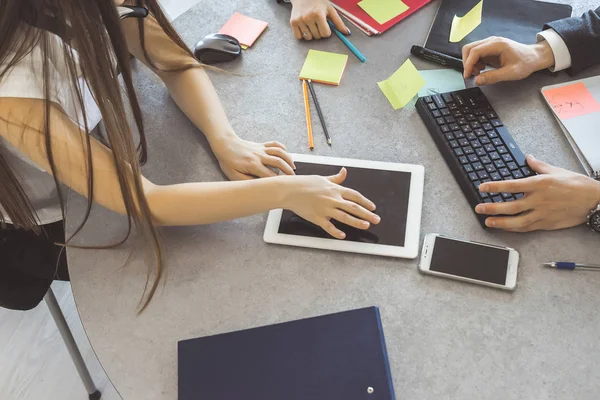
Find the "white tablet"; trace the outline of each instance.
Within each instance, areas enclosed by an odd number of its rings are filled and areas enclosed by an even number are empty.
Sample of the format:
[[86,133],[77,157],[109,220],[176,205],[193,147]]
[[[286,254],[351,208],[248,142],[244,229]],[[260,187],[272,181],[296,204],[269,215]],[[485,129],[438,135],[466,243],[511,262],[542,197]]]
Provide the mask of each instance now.
[[332,237],[319,227],[299,217],[289,210],[272,210],[269,214],[263,239],[269,243],[333,250],[403,258],[416,258],[418,253],[424,182],[424,166],[393,163],[293,154],[298,175],[316,175],[329,176],[338,173],[341,167],[346,167],[348,175],[343,185],[356,190],[375,203],[377,207],[376,212],[381,218],[379,225],[373,225],[367,230],[360,230],[332,220],[338,228],[346,233],[346,239],[339,240]]

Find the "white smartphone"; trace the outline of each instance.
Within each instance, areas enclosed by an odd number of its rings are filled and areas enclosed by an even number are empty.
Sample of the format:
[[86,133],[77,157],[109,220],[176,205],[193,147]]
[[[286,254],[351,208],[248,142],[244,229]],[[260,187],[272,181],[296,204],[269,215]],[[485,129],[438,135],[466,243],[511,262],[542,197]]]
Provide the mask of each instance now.
[[510,248],[454,239],[437,234],[426,234],[424,242],[419,271],[425,274],[429,274],[512,291],[516,288],[519,254],[516,250]]

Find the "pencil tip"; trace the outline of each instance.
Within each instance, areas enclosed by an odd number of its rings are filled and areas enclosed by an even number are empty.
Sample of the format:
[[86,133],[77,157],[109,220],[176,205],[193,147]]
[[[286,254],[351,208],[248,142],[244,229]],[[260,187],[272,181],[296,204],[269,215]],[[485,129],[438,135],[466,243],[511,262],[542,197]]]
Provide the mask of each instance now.
[[314,151],[314,147],[310,147],[311,152],[313,149]]
[[332,142],[330,138],[327,142],[330,147],[332,144]]

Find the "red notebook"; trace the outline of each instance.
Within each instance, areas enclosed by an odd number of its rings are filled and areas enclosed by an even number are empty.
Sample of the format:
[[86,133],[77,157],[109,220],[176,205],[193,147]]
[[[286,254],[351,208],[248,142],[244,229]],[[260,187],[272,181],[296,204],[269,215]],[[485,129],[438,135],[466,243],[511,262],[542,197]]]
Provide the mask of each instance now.
[[331,0],[332,3],[342,9],[342,14],[349,14],[361,20],[372,28],[378,33],[382,33],[401,21],[432,1],[433,0],[403,0],[403,3],[410,7],[408,10],[394,18],[384,24],[380,24],[366,13],[358,4],[359,0]]

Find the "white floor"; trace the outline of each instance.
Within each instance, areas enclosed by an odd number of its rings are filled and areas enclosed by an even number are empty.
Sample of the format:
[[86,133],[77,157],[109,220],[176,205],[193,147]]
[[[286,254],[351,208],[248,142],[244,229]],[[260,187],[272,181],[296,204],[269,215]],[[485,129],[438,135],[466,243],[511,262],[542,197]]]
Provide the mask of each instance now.
[[[17,312],[0,309],[0,399],[5,400],[82,400],[87,399],[87,395],[46,305],[43,301],[36,309],[26,312]],[[121,399],[102,369],[88,341],[75,308],[70,285],[63,282],[54,282],[53,287],[54,291],[98,389],[103,392],[102,400],[117,400]],[[171,18],[175,18],[197,3],[197,0],[162,0],[161,3]]]

